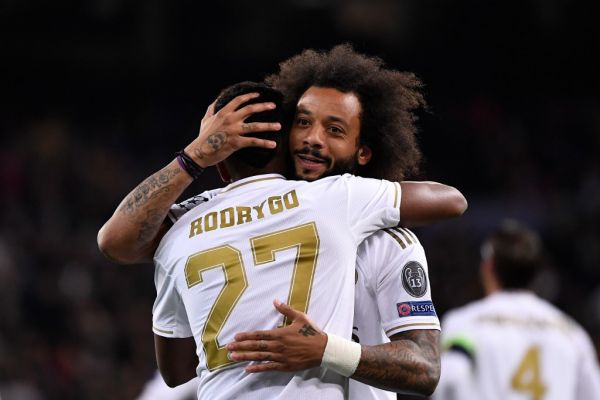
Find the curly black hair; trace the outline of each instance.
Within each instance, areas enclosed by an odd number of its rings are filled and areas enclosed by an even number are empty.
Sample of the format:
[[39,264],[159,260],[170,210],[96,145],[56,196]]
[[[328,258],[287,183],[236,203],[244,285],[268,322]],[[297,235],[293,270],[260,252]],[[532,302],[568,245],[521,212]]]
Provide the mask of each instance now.
[[266,77],[265,82],[283,93],[285,105],[288,112],[295,109],[297,102],[306,90],[312,86],[333,88],[345,93],[351,92],[357,96],[362,106],[360,141],[371,148],[374,156],[368,164],[359,168],[357,175],[399,181],[410,175],[417,174],[421,157],[416,138],[417,128],[415,110],[427,108],[422,92],[423,83],[412,73],[394,70],[386,68],[382,59],[357,53],[350,44],[340,44],[328,51],[320,52],[309,49],[279,64],[280,69],[278,73]]

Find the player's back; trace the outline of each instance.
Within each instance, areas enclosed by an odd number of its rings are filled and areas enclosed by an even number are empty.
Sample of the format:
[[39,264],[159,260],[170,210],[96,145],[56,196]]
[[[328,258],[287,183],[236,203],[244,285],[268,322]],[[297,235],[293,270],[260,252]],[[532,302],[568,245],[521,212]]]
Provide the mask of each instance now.
[[473,369],[476,398],[484,400],[572,400],[580,399],[577,394],[577,384],[581,370],[593,350],[585,333],[575,322],[549,303],[526,291],[512,292],[507,291],[494,294],[471,304],[448,313],[442,324],[444,343],[448,345],[456,344],[469,351],[473,358]]
[[[357,245],[370,233],[379,228],[398,223],[399,187],[389,182],[366,180],[349,176],[328,178],[312,183],[285,180],[276,175],[265,175],[232,184],[218,195],[185,214],[164,237],[155,255],[157,288],[158,292],[155,305],[154,332],[169,337],[194,337],[198,347],[200,385],[198,397],[207,399],[258,398],[343,398],[345,379],[319,368],[293,374],[279,373],[245,374],[242,364],[229,361],[224,345],[232,341],[236,332],[278,327],[285,322],[272,305],[273,299],[281,299],[297,309],[307,312],[315,322],[327,332],[350,338],[352,328],[354,271]],[[169,303],[181,301],[179,309]]]

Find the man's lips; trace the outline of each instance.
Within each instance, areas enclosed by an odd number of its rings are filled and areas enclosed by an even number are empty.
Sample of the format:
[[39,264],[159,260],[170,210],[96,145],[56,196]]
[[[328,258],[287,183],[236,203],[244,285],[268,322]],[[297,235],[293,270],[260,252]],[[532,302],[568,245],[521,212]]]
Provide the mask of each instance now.
[[309,155],[305,154],[296,154],[296,158],[300,166],[304,169],[316,169],[320,168],[327,163],[326,160]]

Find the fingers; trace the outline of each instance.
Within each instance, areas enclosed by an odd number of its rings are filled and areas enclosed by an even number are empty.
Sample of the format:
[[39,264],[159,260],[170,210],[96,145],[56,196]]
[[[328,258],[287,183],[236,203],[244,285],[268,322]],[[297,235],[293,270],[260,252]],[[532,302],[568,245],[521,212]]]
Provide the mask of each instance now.
[[233,342],[226,345],[227,351],[259,351],[280,352],[284,348],[280,343],[276,341],[262,340],[244,340],[246,341]]
[[273,361],[283,361],[284,359],[280,354],[267,352],[233,352],[228,355],[230,359],[237,362],[242,361],[256,361],[260,362]]
[[285,303],[283,303],[276,299],[273,303],[275,307],[281,314],[285,316],[291,321],[296,321],[296,320],[305,318],[305,314],[294,309]]
[[232,100],[219,111],[219,112],[228,113],[233,112],[242,104],[250,100],[259,96],[259,93],[253,92],[251,93],[247,93],[236,97]]
[[216,101],[216,99],[214,102],[209,105],[202,120],[203,121],[213,116],[214,114],[214,109]]
[[253,373],[271,371],[289,371],[285,364],[277,362],[267,362],[265,363],[250,365],[245,368],[245,371],[249,373]]
[[275,340],[277,337],[277,330],[267,330],[265,331],[261,331],[245,332],[237,333],[234,338],[238,342],[249,340]]
[[266,111],[272,110],[276,108],[275,104],[271,102],[260,103],[250,104],[243,107],[233,113],[237,118],[244,120],[253,114],[261,112]]
[[244,137],[244,138],[240,137],[237,141],[237,148],[253,147],[257,147],[271,149],[276,148],[277,144],[275,141],[268,140],[256,138],[251,138],[253,137],[248,138]]
[[241,133],[243,134],[255,132],[278,131],[282,128],[280,123],[258,122],[254,122],[252,123],[241,123]]

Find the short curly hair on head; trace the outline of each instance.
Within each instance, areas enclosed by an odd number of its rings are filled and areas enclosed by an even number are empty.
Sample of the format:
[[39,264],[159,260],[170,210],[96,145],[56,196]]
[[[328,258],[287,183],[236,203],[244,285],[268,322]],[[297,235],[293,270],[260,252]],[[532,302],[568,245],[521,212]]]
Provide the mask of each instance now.
[[386,68],[382,59],[357,53],[350,44],[340,44],[328,51],[320,52],[310,49],[290,58],[279,65],[280,69],[278,73],[268,76],[265,82],[283,93],[287,110],[295,110],[296,104],[305,91],[312,86],[333,88],[345,93],[353,92],[358,98],[362,106],[360,138],[361,143],[369,146],[373,152],[373,158],[368,164],[359,168],[357,175],[398,181],[418,172],[421,155],[416,138],[417,128],[415,110],[427,107],[422,92],[423,83],[412,73],[394,70]]

